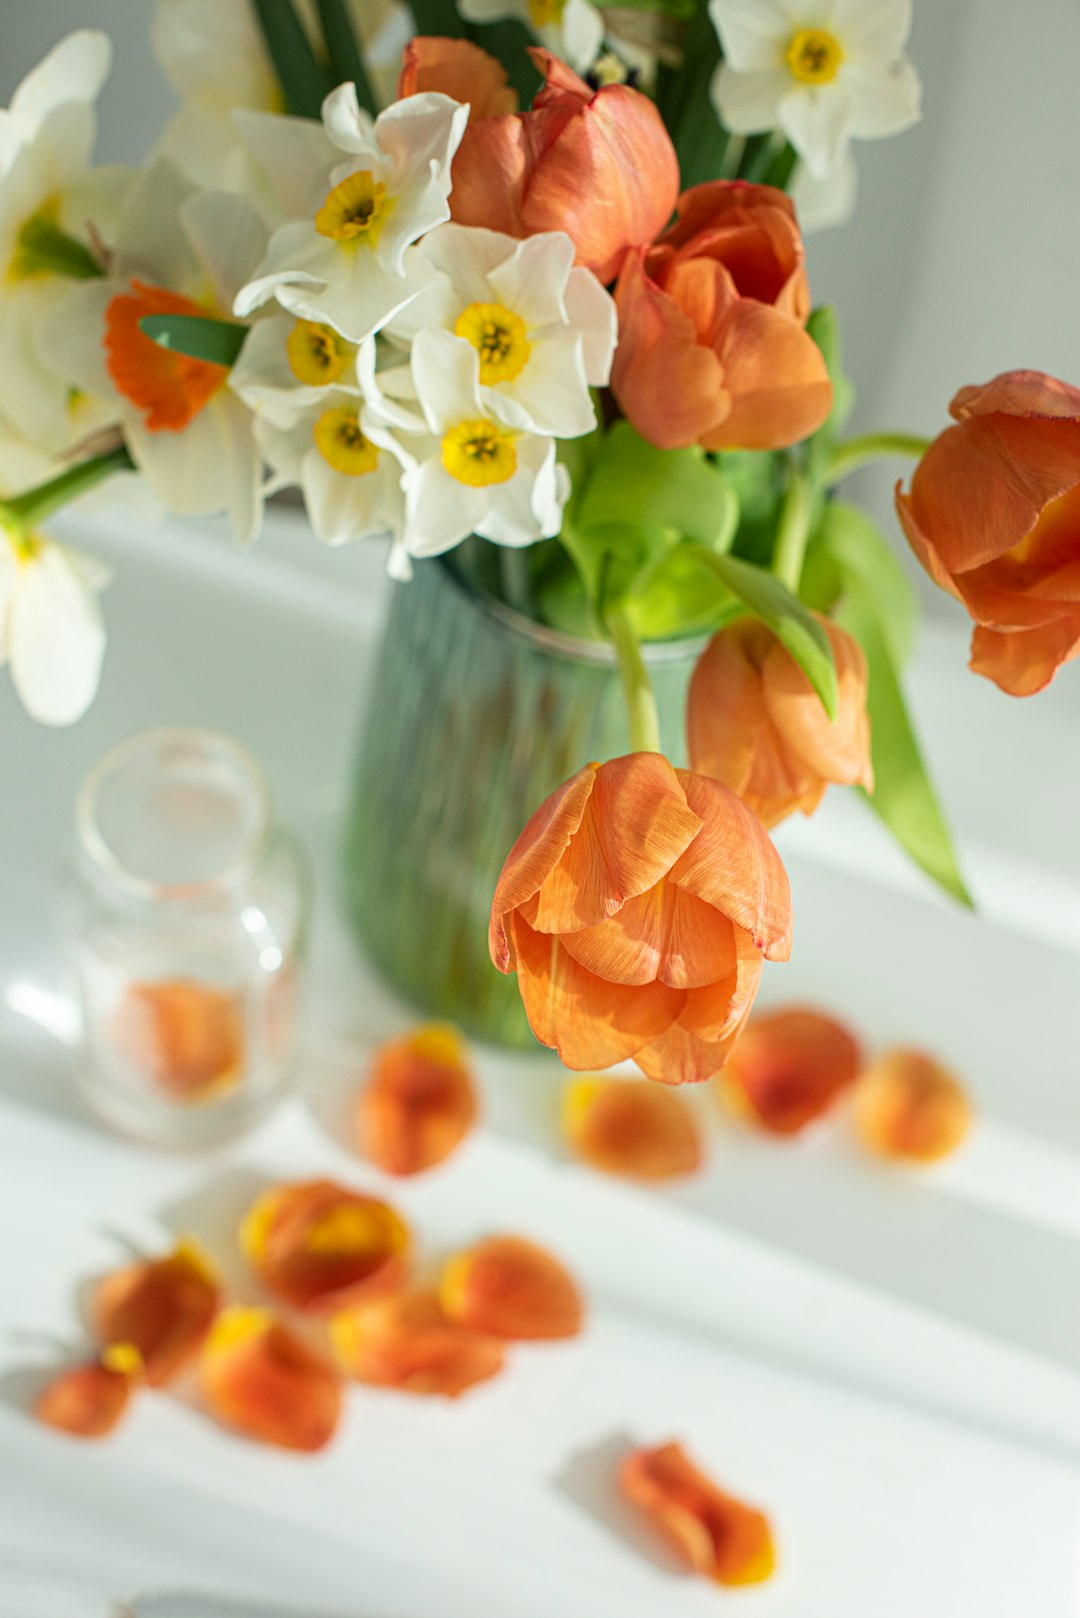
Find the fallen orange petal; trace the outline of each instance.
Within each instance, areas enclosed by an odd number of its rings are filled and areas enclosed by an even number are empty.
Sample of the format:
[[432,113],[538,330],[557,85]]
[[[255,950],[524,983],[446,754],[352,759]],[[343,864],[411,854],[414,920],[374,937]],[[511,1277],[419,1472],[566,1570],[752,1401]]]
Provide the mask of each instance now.
[[266,1286],[295,1308],[335,1312],[355,1302],[393,1290],[405,1282],[412,1243],[407,1225],[389,1205],[328,1181],[309,1181],[274,1187],[257,1198],[245,1217],[240,1230],[241,1247]]
[[323,1447],[333,1435],[340,1415],[342,1389],[332,1364],[266,1310],[231,1308],[219,1314],[204,1347],[201,1365],[204,1394],[212,1412],[226,1425],[260,1441],[293,1450],[314,1451]]
[[448,1318],[474,1329],[507,1338],[526,1340],[554,1339],[576,1335],[582,1328],[583,1303],[576,1283],[560,1262],[540,1247],[518,1237],[499,1236],[486,1239],[447,1260],[440,1288],[440,1300]]
[[241,1001],[236,994],[190,980],[132,983],[121,1004],[114,1025],[114,1037],[121,1054],[176,1100],[193,1102],[215,1098],[237,1084],[242,1079],[245,1055],[244,1025]]
[[928,1163],[944,1158],[958,1147],[970,1129],[973,1111],[962,1084],[932,1057],[912,1049],[896,1049],[885,1054],[857,1080],[853,1102],[854,1124],[860,1139],[869,1149],[886,1158]]
[[477,1116],[477,1098],[464,1043],[453,1027],[430,1023],[402,1038],[383,1045],[376,1054],[372,1074],[357,1100],[357,1130],[362,1151],[382,1170],[399,1176],[419,1173],[444,1161],[467,1136]]
[[435,1289],[417,1289],[340,1313],[331,1322],[331,1333],[338,1360],[346,1373],[367,1384],[396,1388],[413,1393],[457,1398],[470,1388],[496,1375],[505,1364],[505,1346],[498,1338],[448,1319]]
[[794,1135],[825,1114],[843,1091],[854,1083],[860,1063],[860,1048],[851,1033],[835,1020],[810,1008],[790,1008],[757,1017],[737,1041],[721,1080],[726,1098],[741,1117],[772,1134]]
[[578,1157],[603,1172],[649,1180],[660,1180],[693,1173],[702,1163],[702,1143],[694,1114],[681,1098],[649,1081],[624,1081],[596,1077],[568,1082],[564,1094],[562,1121],[567,1142]]
[[647,1515],[664,1534],[683,1560],[694,1570],[724,1585],[735,1586],[763,1583],[771,1577],[776,1567],[776,1552],[769,1520],[762,1512],[729,1495],[693,1465],[679,1443],[672,1442],[650,1449],[635,1450],[620,1466],[619,1481],[623,1494]]
[[73,1436],[92,1439],[105,1436],[115,1428],[126,1411],[134,1385],[142,1379],[142,1361],[137,1349],[128,1343],[114,1343],[105,1348],[96,1361],[63,1371],[49,1383],[35,1401],[34,1412],[40,1421]]
[[191,1241],[184,1241],[166,1258],[135,1264],[107,1277],[97,1288],[93,1308],[95,1331],[102,1342],[128,1342],[138,1349],[144,1364],[146,1381],[158,1387],[172,1378],[198,1353],[222,1301],[219,1283],[212,1266]]

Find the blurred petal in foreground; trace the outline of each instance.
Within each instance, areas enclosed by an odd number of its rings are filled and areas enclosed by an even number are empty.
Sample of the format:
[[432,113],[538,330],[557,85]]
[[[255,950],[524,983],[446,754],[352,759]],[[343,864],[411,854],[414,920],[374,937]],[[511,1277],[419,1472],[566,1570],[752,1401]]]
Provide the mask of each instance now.
[[421,1394],[454,1398],[498,1373],[505,1364],[505,1346],[498,1338],[448,1319],[435,1289],[418,1289],[340,1313],[330,1324],[334,1346],[343,1370],[361,1382]]
[[791,1008],[763,1015],[753,1021],[737,1043],[722,1078],[723,1092],[735,1113],[768,1133],[793,1136],[828,1112],[842,1092],[854,1083],[861,1059],[859,1046],[849,1031],[834,1019],[808,1008]]
[[479,1331],[514,1339],[554,1339],[576,1335],[582,1327],[583,1305],[578,1287],[563,1265],[546,1251],[521,1238],[496,1235],[451,1258],[445,1266],[440,1291],[442,1305],[449,1319]]
[[93,1304],[94,1327],[99,1340],[106,1343],[128,1342],[140,1352],[147,1382],[156,1387],[168,1381],[196,1356],[221,1304],[220,1286],[211,1264],[191,1242],[185,1240],[166,1258],[135,1264],[107,1277],[98,1287]]
[[266,1286],[294,1308],[335,1312],[355,1302],[394,1290],[404,1282],[410,1257],[410,1232],[402,1219],[390,1206],[329,1181],[307,1181],[273,1187],[255,1200],[240,1227],[241,1248]]
[[134,1386],[142,1379],[142,1362],[138,1351],[131,1344],[117,1343],[107,1347],[96,1361],[63,1371],[48,1384],[35,1401],[34,1414],[44,1423],[74,1436],[90,1439],[104,1437],[115,1428],[126,1411]]
[[571,1081],[565,1088],[562,1118],[564,1132],[571,1150],[586,1163],[603,1172],[646,1180],[662,1180],[692,1173],[701,1166],[703,1150],[695,1115],[679,1095],[648,1081],[627,1081],[592,1077]]
[[131,984],[117,1014],[113,1035],[121,1054],[176,1101],[197,1102],[218,1097],[240,1081],[244,1065],[244,1026],[241,1002],[236,994],[196,982],[180,980]]
[[223,1424],[257,1440],[292,1450],[314,1451],[323,1447],[333,1435],[341,1411],[341,1388],[334,1368],[299,1336],[264,1309],[229,1308],[217,1318],[202,1355],[202,1380],[205,1397],[212,1412]]
[[871,1150],[882,1157],[921,1163],[935,1162],[953,1152],[967,1135],[972,1121],[971,1104],[963,1087],[955,1077],[931,1057],[916,1050],[896,1049],[885,1054],[859,1078],[854,1094],[853,1115],[858,1138]]
[[622,1492],[660,1529],[681,1558],[694,1570],[724,1585],[733,1586],[763,1583],[771,1577],[776,1567],[776,1554],[769,1519],[760,1511],[728,1495],[692,1464],[680,1444],[672,1442],[654,1448],[634,1451],[621,1464],[619,1479]]
[[464,1042],[453,1027],[431,1023],[382,1046],[375,1058],[372,1074],[357,1101],[357,1127],[362,1152],[384,1171],[398,1175],[410,1175],[440,1164],[455,1150],[472,1128],[477,1112],[477,1100]]

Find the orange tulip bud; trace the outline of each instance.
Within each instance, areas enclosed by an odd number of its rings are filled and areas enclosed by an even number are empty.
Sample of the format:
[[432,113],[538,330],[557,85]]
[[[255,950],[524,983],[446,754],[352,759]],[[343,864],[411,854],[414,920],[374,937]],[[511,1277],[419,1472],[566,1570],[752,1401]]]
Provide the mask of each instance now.
[[390,1291],[402,1284],[408,1269],[411,1242],[408,1227],[390,1206],[327,1181],[310,1181],[274,1187],[257,1198],[244,1219],[240,1234],[241,1248],[266,1286],[294,1308],[333,1313],[352,1303]]
[[570,1082],[564,1094],[563,1127],[568,1144],[578,1157],[603,1172],[646,1180],[660,1180],[691,1174],[700,1167],[703,1153],[699,1129],[691,1109],[671,1091],[646,1082],[627,1082],[614,1079],[589,1078]]
[[532,1340],[563,1338],[576,1335],[582,1328],[583,1304],[577,1285],[561,1263],[546,1251],[521,1238],[504,1236],[488,1238],[465,1252],[454,1255],[445,1266],[439,1296],[447,1317],[475,1331],[506,1338]]
[[506,70],[495,57],[465,39],[416,35],[404,48],[397,92],[399,98],[430,91],[442,93],[459,102],[469,104],[469,121],[516,113],[518,106],[518,94],[509,84]]
[[138,1350],[129,1343],[114,1343],[105,1348],[96,1361],[64,1371],[51,1381],[35,1401],[34,1412],[40,1421],[73,1436],[92,1439],[105,1436],[115,1428],[127,1410],[133,1388],[142,1379],[143,1367]]
[[842,1025],[817,1011],[792,1008],[757,1017],[738,1040],[723,1076],[724,1091],[736,1112],[763,1129],[777,1135],[794,1135],[825,1114],[843,1091],[854,1083],[861,1058],[857,1042]]
[[209,1100],[238,1084],[243,1075],[245,1048],[243,1012],[238,995],[199,983],[181,980],[132,984],[128,990],[116,1017],[114,1036],[121,1053],[176,1100],[194,1102]]
[[856,1131],[864,1144],[875,1153],[886,1158],[925,1163],[937,1161],[952,1153],[967,1135],[971,1125],[971,1106],[962,1084],[933,1058],[915,1050],[899,1049],[888,1052],[858,1079],[853,1098],[853,1114]]
[[764,959],[787,959],[791,940],[790,890],[782,863],[760,822],[726,786],[672,766],[658,753],[640,753],[583,768],[535,811],[505,862],[494,896],[489,937],[492,960],[502,972],[516,971],[529,1023],[540,1042],[557,1049],[565,1065],[580,1072],[632,1058],[647,1076],[671,1084],[704,1079],[719,1069],[750,1012]]
[[385,1172],[403,1176],[417,1173],[443,1162],[467,1136],[477,1116],[477,1099],[463,1041],[452,1027],[432,1023],[381,1047],[376,1054],[372,1075],[357,1099],[357,1126],[361,1150]]
[[643,245],[625,256],[615,293],[619,319],[619,341],[614,360],[612,388],[620,407],[640,434],[661,449],[701,444],[708,449],[775,449],[800,441],[821,426],[831,409],[832,389],[822,354],[804,328],[811,308],[803,246],[790,198],[772,187],[718,180],[689,189],[679,198],[677,221],[651,246]]
[[695,667],[689,690],[687,716],[688,747],[692,769],[728,785],[769,828],[799,808],[807,816],[816,809],[829,783],[873,787],[867,695],[867,664],[861,648],[851,635],[825,618],[818,617],[833,649],[838,691],[837,719],[831,722],[809,680],[770,629],[753,619],[742,619],[715,634]]
[[341,1408],[341,1388],[334,1368],[299,1336],[263,1309],[228,1308],[219,1315],[204,1346],[201,1364],[203,1391],[210,1409],[222,1423],[260,1441],[293,1450],[314,1451],[324,1447],[336,1430]]
[[208,1261],[191,1242],[182,1242],[167,1258],[135,1264],[107,1277],[97,1288],[93,1308],[95,1331],[101,1342],[130,1342],[138,1351],[144,1364],[146,1381],[157,1387],[169,1381],[196,1355],[210,1328],[221,1302],[219,1281]]
[[975,623],[970,667],[1013,695],[1026,696],[1045,688],[1061,665],[1080,654],[1080,391],[1041,372],[1006,372],[984,385],[960,389],[949,406],[957,425],[944,430],[922,456],[907,494],[896,484],[897,513],[914,552],[933,579],[963,602]]
[[648,1516],[690,1568],[727,1587],[765,1583],[775,1571],[776,1553],[769,1520],[762,1512],[725,1493],[693,1465],[679,1443],[671,1442],[655,1448],[633,1451],[621,1465],[619,1481],[624,1495]]
[[678,165],[671,139],[652,100],[624,84],[594,90],[548,51],[535,47],[529,52],[546,81],[528,112],[470,122],[453,162],[452,217],[461,224],[481,226],[519,237],[546,231],[565,231],[575,244],[577,264],[593,270],[602,282],[612,281],[627,250],[652,241],[671,215],[678,191]]
[[336,1354],[345,1372],[363,1383],[396,1388],[417,1394],[454,1398],[498,1373],[505,1363],[505,1346],[498,1338],[448,1319],[436,1292],[428,1288],[404,1293],[343,1312],[332,1319],[331,1330]]

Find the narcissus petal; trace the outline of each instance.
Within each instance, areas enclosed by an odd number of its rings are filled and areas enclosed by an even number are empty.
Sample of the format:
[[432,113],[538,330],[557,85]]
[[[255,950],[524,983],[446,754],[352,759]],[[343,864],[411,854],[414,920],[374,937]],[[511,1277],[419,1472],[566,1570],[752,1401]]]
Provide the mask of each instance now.
[[646,1180],[663,1180],[693,1173],[701,1165],[703,1153],[701,1136],[692,1110],[678,1097],[652,1083],[589,1077],[568,1082],[564,1093],[562,1117],[563,1130],[571,1151],[593,1167],[607,1173]]
[[495,1376],[505,1364],[505,1345],[499,1338],[448,1319],[435,1289],[417,1289],[340,1313],[331,1320],[331,1333],[337,1358],[345,1373],[367,1384],[396,1388],[416,1394],[457,1398],[474,1386]]
[[958,1147],[970,1129],[972,1118],[971,1104],[960,1081],[932,1057],[916,1050],[896,1049],[885,1054],[857,1080],[853,1101],[853,1117],[858,1136],[869,1149],[885,1158],[927,1164],[945,1157]]
[[357,1100],[357,1126],[361,1150],[386,1173],[412,1175],[441,1163],[457,1148],[473,1126],[477,1113],[477,1097],[464,1042],[453,1027],[433,1023],[382,1046],[376,1054],[371,1076]]
[[827,1112],[842,1093],[854,1083],[861,1060],[860,1046],[850,1032],[837,1021],[809,1008],[790,1008],[757,1017],[738,1039],[724,1072],[724,1092],[737,1114],[777,1135],[794,1135]]
[[94,1328],[101,1342],[129,1342],[140,1352],[147,1382],[157,1387],[168,1381],[196,1356],[222,1302],[219,1282],[211,1264],[191,1241],[184,1241],[166,1258],[135,1264],[107,1277],[97,1288],[93,1305]]
[[658,1527],[678,1554],[694,1570],[727,1587],[765,1583],[776,1569],[776,1552],[770,1524],[764,1513],[727,1494],[692,1464],[680,1444],[672,1442],[654,1448],[634,1451],[623,1461],[618,1478],[623,1494]]
[[583,1303],[576,1283],[559,1261],[540,1247],[518,1237],[496,1236],[452,1257],[445,1265],[439,1295],[447,1317],[477,1331],[514,1339],[554,1339],[576,1335],[582,1328]]
[[404,1282],[410,1258],[411,1237],[405,1222],[389,1205],[326,1180],[275,1186],[256,1199],[242,1223],[240,1238],[243,1250],[267,1288],[298,1309],[335,1312],[355,1302],[393,1290]]
[[142,1378],[142,1362],[137,1350],[131,1344],[115,1343],[105,1348],[97,1360],[62,1372],[49,1383],[35,1401],[34,1414],[44,1423],[74,1436],[93,1439],[105,1436],[115,1428],[127,1410],[133,1389]]
[[341,1391],[335,1369],[300,1337],[266,1310],[231,1308],[218,1317],[204,1347],[201,1365],[203,1390],[210,1409],[222,1423],[260,1441],[293,1450],[314,1451],[323,1447],[334,1433],[340,1415]]
[[237,994],[193,981],[179,980],[131,984],[115,1017],[114,1036],[120,1052],[177,1101],[196,1102],[214,1099],[235,1086],[243,1076],[245,1049],[243,1006]]

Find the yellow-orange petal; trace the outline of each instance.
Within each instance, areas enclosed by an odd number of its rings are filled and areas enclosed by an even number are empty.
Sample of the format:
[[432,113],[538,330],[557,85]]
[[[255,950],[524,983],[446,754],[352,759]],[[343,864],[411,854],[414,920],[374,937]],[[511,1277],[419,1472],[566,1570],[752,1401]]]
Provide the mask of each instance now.
[[564,1092],[562,1115],[563,1132],[572,1152],[593,1167],[607,1173],[651,1181],[667,1179],[694,1173],[701,1165],[703,1154],[702,1138],[694,1114],[682,1100],[653,1083],[591,1077],[569,1081]]
[[107,1346],[96,1361],[63,1371],[50,1381],[34,1402],[34,1413],[41,1422],[74,1436],[91,1439],[104,1437],[114,1429],[126,1412],[134,1386],[142,1379],[142,1365],[137,1350],[130,1345],[120,1343]]
[[478,1331],[505,1338],[527,1340],[554,1339],[577,1335],[583,1324],[583,1303],[577,1284],[561,1263],[545,1250],[522,1238],[496,1235],[450,1258],[445,1266],[438,1296],[449,1319]]
[[335,1351],[344,1372],[362,1382],[418,1394],[458,1398],[470,1388],[495,1376],[505,1365],[505,1345],[499,1338],[448,1319],[435,1289],[418,1289],[342,1312],[331,1320],[330,1327]]
[[829,1111],[841,1094],[855,1082],[862,1055],[854,1035],[836,1020],[810,1008],[787,1008],[757,1017],[741,1035],[730,1056],[724,1074],[724,1092],[736,1113],[768,1132],[779,1135],[794,1135]]
[[776,1569],[776,1550],[769,1519],[764,1513],[726,1493],[691,1462],[680,1444],[672,1442],[654,1448],[635,1450],[620,1464],[619,1481],[623,1494],[647,1516],[691,1569],[725,1586],[742,1586],[766,1582]]
[[173,1099],[185,1102],[200,1102],[219,1097],[242,1080],[245,1060],[245,1038],[242,1000],[236,993],[189,980],[167,980],[130,984],[114,1018],[113,1037],[122,1056],[137,1067]]
[[886,1158],[917,1163],[930,1163],[946,1157],[960,1145],[970,1129],[972,1118],[971,1104],[961,1082],[938,1062],[921,1051],[902,1048],[887,1052],[857,1080],[853,1100],[853,1119],[859,1139],[872,1151]]
[[334,1367],[297,1334],[264,1309],[229,1308],[219,1315],[204,1346],[201,1365],[203,1391],[209,1408],[222,1423],[259,1441],[294,1450],[313,1451],[323,1448],[336,1430],[341,1408],[341,1387]]
[[357,1129],[361,1150],[385,1172],[409,1176],[440,1164],[459,1146],[475,1123],[478,1107],[476,1091],[464,1041],[454,1028],[444,1024],[428,1024],[384,1045],[376,1053],[371,1076],[357,1098]]
[[333,1313],[355,1302],[393,1290],[405,1281],[411,1254],[411,1236],[405,1221],[389,1205],[331,1182],[322,1180],[275,1186],[256,1198],[243,1221],[240,1233],[241,1248],[265,1285],[294,1308]]
[[492,961],[503,972],[510,971],[512,959],[505,922],[506,916],[533,897],[559,861],[579,827],[588,801],[595,787],[598,767],[591,764],[581,769],[534,811],[506,858],[494,893],[489,934],[489,949]]
[[189,298],[135,279],[128,293],[113,296],[106,310],[103,343],[108,371],[119,393],[137,407],[149,432],[182,431],[227,381],[228,367],[195,358],[161,346],[142,331],[139,322],[149,315],[170,314],[199,317],[212,313]]
[[155,1387],[166,1383],[194,1358],[203,1343],[221,1303],[221,1286],[210,1262],[191,1241],[184,1241],[166,1258],[135,1264],[111,1275],[99,1284],[93,1302],[94,1329],[101,1342],[128,1342],[138,1350],[144,1364],[146,1380]]

